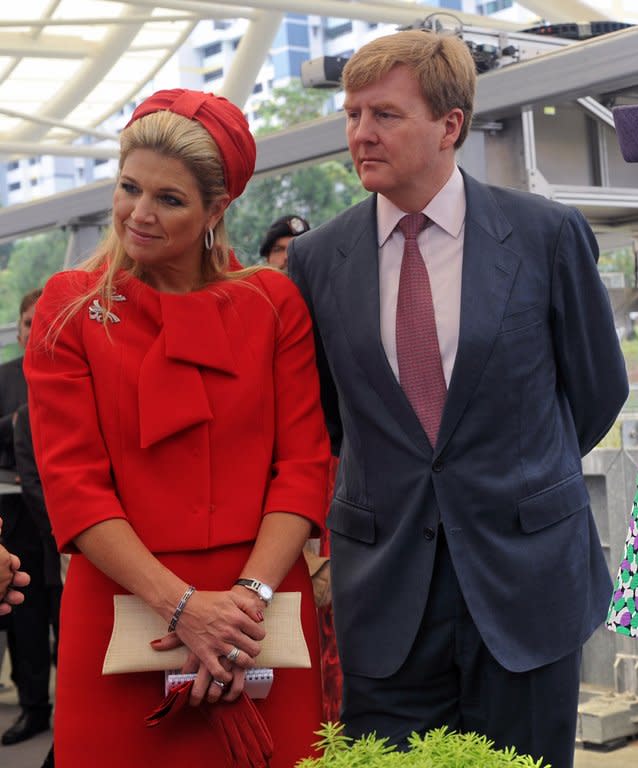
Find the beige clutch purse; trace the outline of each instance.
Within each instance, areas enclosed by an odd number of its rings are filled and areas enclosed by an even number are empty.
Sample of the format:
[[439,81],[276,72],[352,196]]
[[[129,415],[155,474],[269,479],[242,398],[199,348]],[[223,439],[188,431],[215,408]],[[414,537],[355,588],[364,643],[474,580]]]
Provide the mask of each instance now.
[[[179,669],[186,660],[188,651],[184,646],[168,651],[154,651],[149,642],[167,634],[166,624],[147,604],[135,595],[114,595],[114,618],[112,635],[104,658],[102,674],[110,674]],[[270,605],[264,612],[264,626],[266,633],[261,652],[256,658],[256,666],[268,668],[310,668],[311,662],[301,623],[301,592],[276,593]]]

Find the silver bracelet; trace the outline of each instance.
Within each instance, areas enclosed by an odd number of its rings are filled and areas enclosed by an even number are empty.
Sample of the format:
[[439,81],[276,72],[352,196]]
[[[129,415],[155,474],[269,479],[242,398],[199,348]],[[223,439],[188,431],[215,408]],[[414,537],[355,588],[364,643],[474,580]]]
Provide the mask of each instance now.
[[194,586],[190,585],[185,591],[176,608],[169,624],[168,629],[168,633],[174,632],[180,617],[189,599],[196,590]]

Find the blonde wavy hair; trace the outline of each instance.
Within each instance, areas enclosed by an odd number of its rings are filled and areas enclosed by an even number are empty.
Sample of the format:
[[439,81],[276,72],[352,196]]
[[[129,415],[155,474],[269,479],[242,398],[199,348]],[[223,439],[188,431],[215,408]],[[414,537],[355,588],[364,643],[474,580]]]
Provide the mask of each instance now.
[[[179,159],[195,178],[204,208],[208,209],[218,199],[227,194],[224,171],[219,148],[207,130],[198,122],[169,111],[159,111],[139,118],[123,130],[120,136],[119,174],[130,152],[140,149],[148,149],[170,158]],[[108,313],[112,307],[117,273],[122,270],[140,278],[142,270],[126,253],[112,224],[92,255],[76,267],[79,271],[93,272],[105,267],[103,273],[91,290],[73,300],[60,314],[50,330],[54,333],[53,342],[68,320],[76,314],[89,299],[97,297]],[[230,247],[223,214],[214,228],[214,246],[208,251],[202,243],[201,274],[202,285],[228,280],[241,280],[266,267],[262,265],[229,271]],[[104,326],[108,334],[108,329],[105,321]]]

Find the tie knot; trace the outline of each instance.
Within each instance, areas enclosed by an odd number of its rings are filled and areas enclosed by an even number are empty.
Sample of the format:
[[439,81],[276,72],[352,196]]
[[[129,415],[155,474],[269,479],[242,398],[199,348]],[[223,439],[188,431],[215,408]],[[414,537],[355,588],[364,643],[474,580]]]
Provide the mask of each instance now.
[[426,228],[430,220],[421,212],[417,213],[407,214],[400,219],[397,226],[402,232],[405,239],[415,239],[419,232]]

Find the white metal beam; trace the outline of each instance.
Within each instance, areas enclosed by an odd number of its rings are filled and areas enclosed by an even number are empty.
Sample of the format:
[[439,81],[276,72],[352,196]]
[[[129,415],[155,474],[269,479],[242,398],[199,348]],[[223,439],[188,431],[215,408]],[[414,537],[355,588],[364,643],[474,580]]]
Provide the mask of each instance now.
[[[308,0],[251,0],[250,5],[256,9],[317,15],[325,17],[352,19],[381,23],[411,24],[433,13],[451,13],[465,24],[488,25],[491,29],[520,30],[525,25],[491,17],[487,19],[483,16],[448,10],[433,6],[390,2],[392,1],[368,3],[355,0],[346,3],[341,0],[315,0],[310,9]],[[154,3],[172,9],[185,7],[184,0],[166,0]],[[215,0],[215,5],[235,6],[235,0]],[[194,5],[209,5],[205,1]],[[185,3],[192,6],[194,3]]]
[[[94,57],[86,60],[80,67],[78,73],[45,104],[39,116],[62,120],[84,97],[88,95],[107,73],[120,56],[124,54],[137,34],[141,25],[131,25],[112,29],[97,51]],[[37,141],[47,133],[46,127],[31,123],[17,129],[12,135],[12,141]],[[122,12],[126,15],[133,15],[135,9],[127,8]]]
[[[61,118],[73,110],[75,106],[97,86],[120,56],[124,55],[135,38],[141,26],[132,24],[113,28],[101,45],[93,58],[87,58],[76,76],[69,81],[44,107],[40,116],[55,119]],[[46,129],[41,125],[30,124],[21,128],[12,134],[12,140],[19,142],[24,141],[37,141],[46,134]],[[139,84],[132,80],[130,89],[122,93],[117,104],[111,105],[106,115],[96,115],[94,125],[98,124],[132,98],[139,89]],[[161,68],[174,52],[174,48],[170,48],[164,57],[158,60],[153,71],[149,73],[149,78]],[[188,37],[195,23],[185,25],[181,36],[175,42],[176,48]],[[130,17],[135,16],[135,8],[128,8],[123,12]]]
[[[55,19],[43,18],[0,20],[0,28],[27,28],[36,29],[48,27],[77,27],[95,25],[101,26],[110,25],[117,26],[131,24],[143,24],[155,22],[171,22],[195,20],[200,17],[185,13],[156,16],[150,14],[142,15],[134,15],[126,17],[113,17],[59,18]],[[230,11],[226,12],[230,15]]]
[[612,112],[594,98],[587,96],[585,97],[577,98],[577,102],[590,114],[602,122],[615,129],[615,125]]
[[572,23],[609,20],[613,18],[608,12],[602,9],[596,9],[581,0],[518,0],[519,4],[531,12],[550,23],[572,22]]
[[95,43],[84,41],[74,36],[41,35],[35,39],[27,37],[23,34],[19,33],[1,32],[0,37],[0,50],[3,56],[25,56],[37,58],[67,58],[72,59],[83,58],[95,52]]
[[[139,7],[164,8],[170,11],[180,11],[191,12],[201,18],[230,19],[244,18],[249,19],[255,17],[255,11],[251,8],[252,2],[247,5],[242,4],[209,2],[205,0],[166,0],[158,2],[154,0],[133,0],[130,4]],[[103,0],[121,5],[124,0]]]
[[[94,146],[85,144],[79,145],[55,143],[20,141],[8,141],[0,143],[0,148],[2,155],[13,156],[24,156],[31,157],[40,156],[85,157],[97,159],[108,159],[117,158],[119,154],[119,147]],[[116,142],[117,137],[113,137]]]
[[64,121],[51,119],[34,115],[0,106],[0,113],[8,116],[26,120],[51,127],[58,127],[76,134],[79,136],[91,136],[100,139],[107,140],[111,139],[116,140],[118,139],[117,135],[106,131],[88,128],[84,126],[75,125]]
[[283,13],[271,13],[259,12],[254,20],[250,22],[246,31],[240,41],[229,69],[225,74],[221,94],[240,107],[243,107],[251,94],[259,72],[269,52],[283,18]]

